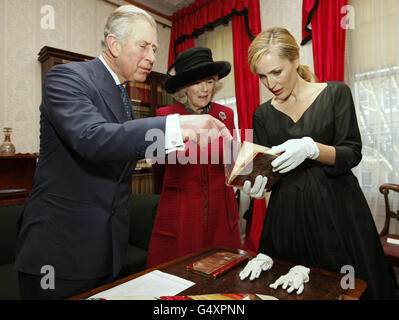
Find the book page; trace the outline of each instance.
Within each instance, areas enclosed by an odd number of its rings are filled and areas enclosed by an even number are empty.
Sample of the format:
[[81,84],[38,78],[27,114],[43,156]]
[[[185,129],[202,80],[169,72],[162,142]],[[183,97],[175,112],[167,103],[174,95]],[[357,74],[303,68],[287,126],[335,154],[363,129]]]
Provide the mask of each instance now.
[[269,152],[270,148],[244,141],[233,165],[233,167],[230,171],[226,170],[226,184],[230,186],[242,187],[245,181],[249,180],[252,184],[258,175],[267,176],[268,180],[267,188],[269,188],[280,178],[280,174],[272,171],[271,163],[278,155]]
[[101,298],[106,298],[104,299],[115,297],[121,298],[122,297],[149,297],[168,296],[172,296],[177,294],[194,285],[195,283],[187,280],[158,270],[155,270],[144,275],[102,292],[92,296],[88,299]]

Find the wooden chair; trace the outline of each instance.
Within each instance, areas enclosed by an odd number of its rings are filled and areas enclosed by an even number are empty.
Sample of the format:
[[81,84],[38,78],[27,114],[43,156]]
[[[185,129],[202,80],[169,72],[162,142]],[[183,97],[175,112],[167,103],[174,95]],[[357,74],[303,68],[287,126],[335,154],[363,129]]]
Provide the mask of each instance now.
[[[399,210],[395,211],[391,210],[389,198],[389,191],[398,192],[399,194],[399,185],[397,184],[385,183],[387,184],[383,184],[379,187],[379,191],[384,195],[386,213],[384,226],[380,234],[380,238],[386,259],[392,268],[391,269],[392,274],[396,288],[398,285],[393,267],[399,267],[399,234],[389,234],[389,228],[391,219],[395,219],[399,221]],[[392,243],[392,238],[396,243]]]

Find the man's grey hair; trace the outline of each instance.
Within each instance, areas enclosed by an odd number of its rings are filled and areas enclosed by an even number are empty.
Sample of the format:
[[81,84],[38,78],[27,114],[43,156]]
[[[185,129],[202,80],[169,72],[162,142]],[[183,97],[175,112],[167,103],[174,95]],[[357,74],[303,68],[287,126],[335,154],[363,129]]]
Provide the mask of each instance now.
[[143,10],[135,6],[131,5],[124,5],[119,7],[113,12],[109,16],[106,23],[104,30],[104,37],[102,41],[102,49],[104,50],[108,49],[108,47],[106,39],[109,34],[114,34],[123,45],[126,39],[134,32],[132,29],[132,21],[136,19],[145,19],[157,30],[157,25],[155,20],[150,14]]

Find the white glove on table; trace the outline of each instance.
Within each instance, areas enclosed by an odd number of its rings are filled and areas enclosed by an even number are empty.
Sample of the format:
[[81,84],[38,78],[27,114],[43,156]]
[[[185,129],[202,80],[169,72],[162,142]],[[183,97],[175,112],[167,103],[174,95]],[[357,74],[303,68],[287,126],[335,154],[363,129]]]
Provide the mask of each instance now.
[[249,274],[251,274],[249,279],[252,281],[256,278],[258,278],[261,272],[264,271],[271,269],[273,265],[273,259],[268,256],[264,254],[260,253],[256,256],[256,257],[250,260],[242,271],[240,272],[239,276],[241,280],[243,280],[248,277]]
[[280,277],[273,283],[269,285],[270,288],[277,289],[278,286],[282,284],[282,289],[287,289],[287,292],[290,293],[296,289],[298,295],[302,293],[304,289],[304,283],[309,282],[309,277],[310,269],[300,265],[297,265],[289,270],[287,274]]
[[271,164],[274,168],[273,171],[277,171],[281,173],[285,173],[291,171],[303,162],[306,158],[312,159],[316,159],[319,155],[320,151],[313,139],[309,137],[304,137],[300,139],[292,139],[288,140],[282,144],[271,148],[270,152],[280,154],[278,153],[283,153],[275,159]]
[[243,187],[242,191],[246,193],[248,196],[259,199],[263,198],[266,196],[266,192],[265,188],[268,180],[269,179],[265,176],[258,175],[255,179],[255,180],[253,185],[251,189],[251,182],[248,180],[245,181]]

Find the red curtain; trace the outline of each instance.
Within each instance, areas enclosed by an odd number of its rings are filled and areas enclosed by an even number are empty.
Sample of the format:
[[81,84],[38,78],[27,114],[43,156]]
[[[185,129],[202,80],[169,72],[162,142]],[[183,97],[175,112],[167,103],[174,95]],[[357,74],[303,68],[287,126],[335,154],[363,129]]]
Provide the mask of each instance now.
[[[259,104],[259,80],[250,70],[248,63],[248,49],[252,39],[261,31],[260,10],[259,0],[196,0],[194,3],[178,11],[171,17],[172,23],[171,39],[170,44],[168,66],[172,65],[177,54],[189,48],[194,46],[194,36],[198,34],[217,21],[222,21],[227,22],[230,18],[232,22],[235,78],[235,85],[237,109],[239,126],[241,130],[241,141],[246,140],[245,133],[245,129],[252,129],[252,114]],[[266,208],[265,201],[255,200],[252,223],[246,242],[246,249],[253,251],[257,251],[260,234],[262,230]]]
[[[241,12],[243,9],[248,7],[248,0],[197,0],[185,8],[178,11],[171,17],[172,23],[171,40],[169,50],[169,61],[168,66],[172,65],[176,55],[184,50],[194,46],[194,36],[200,33],[209,26],[220,19],[227,19],[235,12]],[[176,39],[180,43],[176,45],[176,51],[175,48]],[[259,15],[259,11],[255,13]]]
[[252,116],[253,112],[259,104],[259,81],[257,77],[251,73],[248,63],[248,48],[251,42],[250,34],[253,38],[261,31],[260,10],[259,0],[196,0],[195,2],[175,13],[172,17],[172,26],[168,66],[172,65],[176,55],[181,52],[189,48],[194,46],[194,36],[198,34],[217,21],[232,19],[232,24],[234,55],[235,84],[238,118],[241,134],[242,141],[245,141],[245,129],[252,129]]
[[172,26],[168,66],[172,65],[177,54],[189,48],[194,46],[194,36],[198,34],[217,21],[232,19],[232,25],[234,56],[235,84],[238,118],[239,124],[241,131],[241,140],[245,141],[245,129],[252,129],[252,116],[253,112],[259,104],[259,80],[250,70],[248,63],[248,48],[251,42],[250,34],[254,38],[261,30],[260,11],[259,0],[196,0],[195,2],[175,13],[172,17]]
[[253,199],[254,203],[253,204],[252,220],[249,226],[247,226],[246,232],[246,236],[245,241],[243,245],[243,249],[247,251],[258,252],[260,238],[263,229],[264,221],[266,214],[266,203],[265,199]]
[[[234,54],[235,86],[236,100],[239,123],[241,131],[241,141],[245,141],[245,129],[252,129],[252,115],[255,109],[258,107],[260,99],[259,92],[259,80],[250,70],[248,62],[248,49],[251,41],[246,31],[246,24],[244,16],[238,15],[240,16],[233,16],[232,21],[233,42]],[[261,30],[259,0],[247,0],[248,10],[248,20],[249,27],[253,35],[256,36]]]
[[302,45],[306,44],[310,39],[311,41],[311,34],[310,23],[315,9],[317,8],[319,0],[303,0],[302,13],[302,40],[301,45]]
[[304,24],[311,21],[311,31],[309,32],[303,28],[303,41],[311,33],[314,61],[315,73],[320,82],[331,81],[344,81],[345,38],[346,34],[346,29],[341,27],[341,20],[343,16],[340,9],[347,4],[349,0],[326,0],[322,1],[308,0],[303,0],[303,15],[308,14],[308,17],[303,16],[302,20]]

